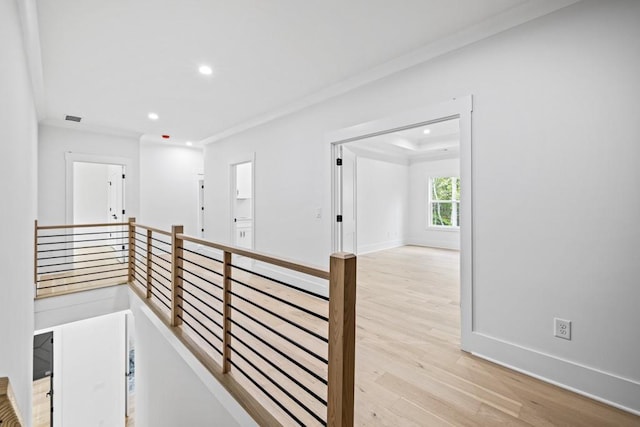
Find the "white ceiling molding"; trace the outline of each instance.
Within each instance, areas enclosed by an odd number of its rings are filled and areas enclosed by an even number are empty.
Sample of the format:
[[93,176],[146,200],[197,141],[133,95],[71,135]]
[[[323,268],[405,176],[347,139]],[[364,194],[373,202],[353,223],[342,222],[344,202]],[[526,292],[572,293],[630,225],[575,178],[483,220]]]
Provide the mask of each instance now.
[[106,135],[110,135],[120,137],[139,139],[143,136],[141,133],[128,130],[117,129],[108,127],[94,125],[63,120],[61,119],[55,119],[47,118],[40,121],[41,125],[49,126],[86,132],[96,133]]
[[425,62],[452,51],[507,30],[576,3],[581,0],[537,0],[526,2],[455,34],[427,45],[410,53],[403,55],[314,93],[299,100],[213,135],[204,139],[200,142],[204,144],[211,144],[242,132],[304,109],[355,89]]

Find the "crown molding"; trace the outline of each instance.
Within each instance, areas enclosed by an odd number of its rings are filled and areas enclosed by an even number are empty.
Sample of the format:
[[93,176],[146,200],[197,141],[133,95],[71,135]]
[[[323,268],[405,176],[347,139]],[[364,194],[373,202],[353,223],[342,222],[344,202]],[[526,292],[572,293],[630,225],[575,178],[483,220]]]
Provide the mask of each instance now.
[[412,67],[418,65],[455,50],[492,36],[576,3],[582,0],[530,0],[471,27],[377,66],[298,100],[267,113],[244,122],[201,140],[204,145],[213,143],[304,109]]

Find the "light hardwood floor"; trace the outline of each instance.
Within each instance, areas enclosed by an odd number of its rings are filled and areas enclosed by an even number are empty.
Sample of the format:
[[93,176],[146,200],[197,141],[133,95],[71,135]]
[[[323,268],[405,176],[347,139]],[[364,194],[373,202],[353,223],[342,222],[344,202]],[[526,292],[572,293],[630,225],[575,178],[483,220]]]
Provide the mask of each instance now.
[[358,257],[357,343],[356,356],[356,426],[492,426],[496,425],[551,426],[640,426],[640,418],[592,400],[480,359],[459,350],[459,252],[453,251],[407,246]]
[[40,379],[33,382],[33,402],[32,400],[33,410],[32,414],[33,420],[33,427],[50,427],[50,398],[46,395],[50,389],[50,380],[49,376],[44,378]]
[[[358,257],[355,424],[359,426],[478,426],[510,425],[555,426],[640,426],[640,418],[472,356],[459,350],[459,254],[455,251],[408,246]],[[256,339],[234,326],[234,334],[250,346],[243,346],[234,338],[232,359],[244,369],[266,390],[282,402],[306,425],[316,425],[317,421],[236,354],[236,350],[292,393],[320,417],[326,410],[319,402],[297,388],[288,379],[257,355],[261,354],[298,379],[322,398],[326,398],[326,388]],[[207,296],[185,281],[185,320],[197,329],[198,334],[183,325],[183,331],[211,355],[218,365],[221,359],[208,342],[220,348],[221,329],[202,314],[221,324],[221,316],[203,303],[220,310],[222,306],[213,296],[222,297],[220,290],[185,272],[185,277],[213,293]],[[326,357],[326,344],[301,332],[290,325],[235,297],[233,304],[281,333],[291,337],[321,356]],[[247,288],[234,284],[233,291],[326,337],[326,323],[288,307]],[[234,269],[234,277],[271,294],[303,306],[317,313],[327,315],[326,303]],[[313,371],[326,378],[325,365],[235,312],[232,319],[250,328],[259,337],[281,348]],[[233,367],[230,374],[285,425],[293,425],[292,420]],[[189,264],[189,270],[220,285],[220,277]],[[220,273],[220,265],[197,258],[196,261]],[[153,293],[167,294],[159,280]],[[201,298],[196,300],[188,292]],[[158,305],[164,313],[167,308]]]
[[[459,350],[459,254],[455,251],[408,246],[358,257],[355,424],[359,426],[488,426],[501,425],[546,426],[640,426],[640,418],[472,356]],[[220,311],[221,291],[185,271],[185,277],[212,294],[201,293],[194,285],[185,282],[185,318],[198,332],[182,327],[219,364],[221,359],[210,347],[208,341],[220,349],[221,330],[213,321],[221,322],[221,317],[210,306]],[[303,382],[322,398],[326,398],[326,388],[249,334],[235,327],[234,334],[250,346],[244,346],[234,339],[233,346],[259,368],[282,384],[315,413],[322,416],[324,407],[305,393],[296,392],[288,379],[258,356],[260,354]],[[234,271],[235,278],[288,301],[292,301],[316,313],[327,315],[327,303],[239,271]],[[326,324],[314,317],[289,308],[257,292],[235,284],[233,291],[326,337]],[[234,305],[326,358],[326,345],[234,296]],[[261,338],[270,342],[296,358],[313,371],[326,378],[326,366],[235,312],[234,320],[248,327]],[[307,425],[317,424],[311,415],[297,407],[291,399],[263,378],[240,357],[233,356],[232,360],[241,366],[267,390],[288,406]],[[287,426],[292,420],[241,374],[232,369],[231,374]],[[157,256],[153,301],[168,298],[162,265],[168,261]],[[220,276],[190,264],[189,270],[220,285]],[[221,273],[219,263],[195,259],[206,267]],[[164,313],[167,308],[156,302]]]
[[[48,376],[39,380],[33,381],[33,398],[32,402],[33,406],[32,419],[33,417],[33,427],[50,427],[50,400],[48,396],[46,396],[50,388],[50,380]],[[128,402],[131,407],[131,416],[126,418],[126,427],[134,427],[134,413],[135,403],[133,399]]]
[[[105,246],[100,248],[84,249],[75,249],[70,257],[74,262],[50,269],[72,270],[58,273],[45,273],[38,276],[39,283],[36,287],[36,297],[39,298],[64,295],[84,290],[94,289],[127,283],[128,265],[121,256],[121,252],[114,250],[112,246]],[[106,252],[108,253],[94,254],[97,252]],[[48,264],[40,260],[41,264]]]

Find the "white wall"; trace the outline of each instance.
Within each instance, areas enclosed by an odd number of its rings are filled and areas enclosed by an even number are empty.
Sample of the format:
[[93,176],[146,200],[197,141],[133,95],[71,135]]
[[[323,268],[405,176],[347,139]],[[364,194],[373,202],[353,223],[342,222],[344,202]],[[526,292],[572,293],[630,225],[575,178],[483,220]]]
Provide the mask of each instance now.
[[65,153],[85,154],[104,157],[115,157],[129,159],[131,163],[131,170],[126,170],[125,208],[127,217],[134,217],[139,211],[140,188],[139,179],[139,156],[140,152],[138,138],[103,134],[72,129],[63,128],[46,125],[40,125],[40,132],[38,144],[38,220],[43,225],[62,224],[66,222],[66,166]]
[[36,212],[37,181],[36,176],[36,147],[38,132],[36,115],[27,65],[23,49],[23,39],[17,1],[1,1],[0,6],[0,141],[2,163],[0,170],[0,197],[2,204],[0,211],[0,234],[3,243],[0,247],[0,269],[2,276],[0,283],[0,371],[0,377],[10,377],[20,411],[27,425],[31,425],[31,396],[33,328],[33,229]]
[[[205,238],[218,242],[231,244],[231,198],[230,191],[231,165],[251,159],[255,152],[254,177],[254,215],[255,250],[299,260],[318,265],[328,265],[329,234],[325,232],[329,228],[330,200],[321,176],[325,176],[320,165],[329,166],[329,157],[322,145],[310,143],[322,132],[316,127],[315,133],[311,127],[313,121],[302,123],[293,123],[294,128],[282,128],[271,126],[260,128],[268,133],[263,137],[255,130],[216,144],[205,147]],[[323,208],[322,218],[316,219],[316,208]]]
[[429,195],[428,182],[429,178],[447,176],[460,176],[460,163],[459,159],[448,159],[444,160],[426,161],[411,164],[409,168],[410,214],[408,232],[407,243],[417,245],[460,250],[460,235],[459,230],[442,230],[427,227],[428,221],[428,201]]
[[69,427],[102,426],[125,427],[125,376],[127,367],[125,345],[125,312],[121,312],[63,325],[54,329],[54,424]]
[[256,424],[231,396],[177,339],[134,293],[130,292],[132,310],[135,319],[136,359],[135,425],[142,427],[205,426],[255,426]]
[[404,244],[408,228],[409,210],[409,184],[408,177],[409,169],[407,165],[357,156],[357,253],[361,254],[400,246]]
[[73,222],[77,224],[100,223],[107,222],[108,200],[107,186],[109,165],[103,164],[78,162],[74,162],[74,173]]
[[122,285],[95,289],[49,298],[35,300],[34,326],[36,330],[42,330],[66,324],[130,309],[129,308],[128,286]]
[[158,144],[142,142],[140,146],[140,213],[138,222],[170,231],[172,225],[184,225],[186,234],[198,237],[198,180],[202,178],[203,168],[203,150],[172,145],[163,146]]
[[[635,184],[640,181],[640,133],[637,96],[640,91],[640,57],[637,42],[640,38],[640,2],[630,0],[606,2],[586,0],[559,11],[297,113],[208,146],[205,151],[208,216],[217,219],[218,227],[209,229],[208,237],[221,241],[228,237],[228,159],[256,151],[256,249],[326,266],[330,249],[330,152],[322,138],[328,132],[467,94],[474,95],[473,128],[474,300],[475,352],[630,408],[640,411],[640,343],[637,327],[640,322],[638,278],[640,274],[640,195]],[[555,316],[573,320],[573,340],[567,341],[552,337],[552,323]],[[601,207],[604,194],[612,200],[623,200],[624,209]],[[323,220],[314,220],[316,207],[323,207]]]

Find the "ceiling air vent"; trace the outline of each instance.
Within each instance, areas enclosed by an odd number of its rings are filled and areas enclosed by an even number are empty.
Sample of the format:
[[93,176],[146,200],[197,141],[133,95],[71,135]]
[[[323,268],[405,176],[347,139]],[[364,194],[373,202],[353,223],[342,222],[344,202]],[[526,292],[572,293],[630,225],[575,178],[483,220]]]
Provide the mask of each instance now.
[[66,114],[65,120],[70,121],[76,122],[80,122],[82,118],[77,116],[67,115]]

